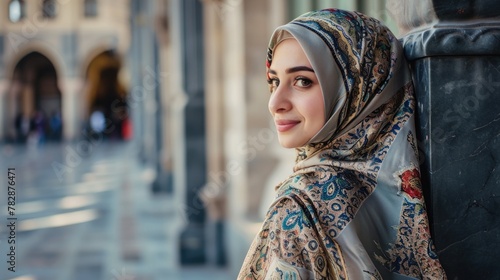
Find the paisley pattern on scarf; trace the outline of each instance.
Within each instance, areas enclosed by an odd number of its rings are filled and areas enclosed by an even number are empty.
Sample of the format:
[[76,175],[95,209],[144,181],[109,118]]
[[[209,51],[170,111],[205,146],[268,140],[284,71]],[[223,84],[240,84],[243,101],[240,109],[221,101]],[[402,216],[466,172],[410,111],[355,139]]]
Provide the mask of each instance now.
[[[342,73],[347,91],[347,99],[342,108],[337,132],[333,133],[329,140],[297,148],[296,164],[292,175],[275,187],[277,195],[266,216],[260,232],[253,241],[237,279],[385,279],[387,275],[402,275],[417,279],[447,279],[445,274],[434,252],[422,192],[415,148],[413,119],[415,103],[411,81],[392,91],[387,89],[390,79],[398,78],[395,66],[402,57],[397,47],[398,42],[388,30],[376,20],[355,12],[329,9],[305,14],[294,20],[288,25],[301,25],[318,35],[329,47]],[[381,183],[380,172],[386,162],[397,163],[389,175],[395,175],[392,183]],[[372,198],[378,198],[382,194],[391,194],[391,205],[380,204],[394,211],[378,211]],[[383,237],[394,236],[391,240],[380,239],[370,232],[371,228],[383,231]],[[272,52],[275,42],[271,41],[267,61],[268,68],[272,62]],[[390,217],[377,218],[387,212]],[[374,237],[364,244],[366,237]],[[405,152],[411,155],[401,155],[400,150]],[[370,249],[373,244],[377,245],[377,249]]]
[[305,270],[297,267],[294,267],[286,263],[279,260],[276,260],[271,266],[269,270],[268,275],[266,275],[266,279],[279,280],[288,280],[309,279],[313,279],[312,274]]

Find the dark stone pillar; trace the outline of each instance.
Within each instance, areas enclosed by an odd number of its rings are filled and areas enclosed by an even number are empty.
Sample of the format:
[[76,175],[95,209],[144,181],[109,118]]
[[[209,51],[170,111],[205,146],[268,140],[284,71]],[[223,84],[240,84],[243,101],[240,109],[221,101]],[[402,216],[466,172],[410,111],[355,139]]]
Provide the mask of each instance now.
[[497,261],[500,256],[500,20],[500,2],[493,0],[436,0],[432,1],[414,0],[402,3],[392,2],[389,7],[401,27],[409,31],[402,39],[407,57],[411,63],[418,104],[419,145],[423,153],[421,165],[431,223],[431,228],[440,258],[449,279],[499,279],[500,269]]
[[181,5],[182,15],[183,85],[187,98],[184,114],[185,124],[185,135],[186,187],[185,205],[187,210],[187,224],[180,237],[180,259],[182,264],[204,263],[206,259],[205,254],[205,210],[202,202],[198,195],[199,189],[206,184],[206,176],[207,170],[206,161],[205,112],[204,90],[203,22],[202,3],[198,0],[184,0]]

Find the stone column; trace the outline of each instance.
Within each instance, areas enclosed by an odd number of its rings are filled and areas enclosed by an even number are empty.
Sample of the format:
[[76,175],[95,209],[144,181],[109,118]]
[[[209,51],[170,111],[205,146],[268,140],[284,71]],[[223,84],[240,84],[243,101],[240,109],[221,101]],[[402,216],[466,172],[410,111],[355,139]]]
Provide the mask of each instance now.
[[232,10],[226,13],[223,19],[223,34],[227,35],[224,39],[224,49],[226,56],[222,62],[223,66],[224,87],[223,105],[226,116],[224,141],[225,145],[224,156],[226,163],[225,167],[228,183],[228,205],[229,209],[228,240],[228,245],[231,249],[229,253],[229,263],[234,274],[241,267],[242,259],[249,246],[240,246],[248,243],[247,228],[248,199],[249,194],[248,183],[248,177],[247,150],[245,146],[247,137],[247,109],[245,105],[245,84],[246,80],[245,63],[245,28],[243,4],[233,6]]
[[181,60],[178,69],[181,73],[182,88],[186,98],[182,111],[178,111],[183,121],[179,127],[184,138],[184,146],[178,146],[174,143],[184,159],[185,172],[181,174],[175,174],[175,176],[185,176],[184,195],[181,199],[186,211],[186,225],[180,235],[180,258],[181,264],[189,264],[202,263],[206,261],[205,249],[206,245],[205,236],[205,209],[198,192],[206,183],[206,169],[205,100],[203,38],[203,13],[201,0],[183,0],[179,5],[180,20]]
[[201,192],[201,196],[206,206],[209,218],[207,222],[208,233],[207,238],[207,253],[208,259],[213,261],[217,265],[222,266],[226,264],[226,241],[225,234],[227,211],[227,196],[226,192],[227,188],[224,153],[224,131],[225,115],[223,109],[223,86],[224,80],[222,74],[222,62],[225,56],[223,40],[224,37],[222,23],[225,15],[231,7],[222,1],[214,0],[203,0],[204,37],[205,75],[206,132],[207,152],[207,183]]
[[[6,115],[5,104],[7,96],[7,78],[6,80],[7,73],[5,73],[4,52],[4,42],[3,27],[0,27],[0,143],[6,138],[5,131],[5,119]],[[3,5],[7,7],[7,2]]]
[[157,133],[158,149],[157,153],[158,161],[157,170],[158,175],[153,187],[153,191],[158,191],[171,194],[173,191],[173,162],[172,152],[173,150],[171,138],[170,109],[172,99],[170,90],[172,81],[170,65],[171,65],[170,56],[172,52],[171,31],[172,33],[169,15],[170,7],[168,1],[156,1],[154,14],[157,45],[157,73],[158,85],[156,89],[158,91],[157,98],[158,102],[157,119]]
[[[158,150],[157,135],[162,132],[157,126],[159,119],[157,115],[159,111],[157,99],[159,94],[159,84],[157,67],[158,63],[156,55],[157,53],[153,21],[154,5],[154,1],[141,1],[135,0],[131,2],[132,18],[131,24],[132,34],[135,39],[132,43],[130,54],[132,79],[131,80],[132,87],[129,94],[128,105],[133,111],[134,125],[134,133],[139,150],[139,157],[143,163],[152,167],[158,172],[157,164],[158,160]],[[153,185],[153,189],[158,188],[156,178]]]
[[[165,76],[167,91],[163,93],[163,99],[167,106],[163,109],[166,114],[164,122],[168,128],[167,143],[166,147],[170,154],[168,157],[171,162],[172,173],[173,195],[178,221],[174,222],[171,226],[175,228],[176,239],[180,239],[179,235],[185,228],[188,223],[189,210],[185,204],[187,190],[186,189],[186,171],[187,169],[185,151],[186,147],[186,139],[184,131],[185,123],[184,112],[187,101],[187,96],[184,91],[182,81],[183,77],[180,68],[182,64],[182,53],[183,49],[182,40],[182,19],[181,12],[182,0],[169,0],[167,13],[168,27],[169,33],[167,34],[168,46],[166,51],[164,60],[168,62],[165,66],[164,70],[169,74]],[[180,254],[180,250],[175,250],[176,264],[181,265]]]
[[157,1],[150,0],[148,1],[140,1],[141,8],[138,16],[143,19],[138,23],[138,32],[135,34],[140,41],[139,51],[142,78],[140,82],[140,87],[142,91],[142,110],[144,119],[143,123],[143,148],[141,148],[143,160],[154,168],[156,175],[151,187],[153,193],[168,192],[171,187],[167,179],[166,173],[162,166],[162,158],[163,148],[162,135],[164,127],[162,125],[162,103],[160,83],[166,74],[160,70],[159,48],[155,30],[155,14],[158,8]]
[[435,1],[408,0],[391,2],[388,6],[405,35],[402,39],[407,57],[411,63],[418,104],[419,145],[422,152],[421,166],[431,223],[431,227],[438,253],[449,279],[497,279],[500,271],[497,260],[500,255],[500,206],[500,61],[500,2],[492,0]]
[[60,83],[61,95],[62,109],[63,131],[63,136],[64,140],[75,140],[81,136],[82,138],[81,123],[78,117],[79,115],[79,103],[81,99],[79,95],[81,92],[82,85],[82,81],[80,78],[62,77],[59,79]]
[[6,109],[7,95],[8,97],[7,86],[8,82],[6,79],[0,78],[0,142],[1,142],[6,139],[4,138],[7,136],[5,132],[8,127],[13,124],[11,124],[7,123],[6,119],[7,119]]

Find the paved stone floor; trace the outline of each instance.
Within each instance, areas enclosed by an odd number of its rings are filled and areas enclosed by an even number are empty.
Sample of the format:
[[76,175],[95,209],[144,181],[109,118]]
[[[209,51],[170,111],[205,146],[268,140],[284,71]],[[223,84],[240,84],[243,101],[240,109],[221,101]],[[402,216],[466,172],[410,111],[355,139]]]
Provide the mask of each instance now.
[[[168,196],[153,196],[149,190],[154,173],[139,163],[133,145],[129,143],[113,142],[85,146],[80,143],[66,144],[47,144],[41,147],[0,146],[0,182],[1,189],[0,216],[0,280],[150,280],[189,279],[218,280],[235,279],[224,269],[207,266],[185,268],[178,265],[176,234],[182,222],[172,199]],[[7,168],[15,168],[16,203],[14,216],[9,216],[7,210]],[[8,271],[9,245],[7,241],[12,239],[8,227],[10,217],[15,217],[15,272]]]

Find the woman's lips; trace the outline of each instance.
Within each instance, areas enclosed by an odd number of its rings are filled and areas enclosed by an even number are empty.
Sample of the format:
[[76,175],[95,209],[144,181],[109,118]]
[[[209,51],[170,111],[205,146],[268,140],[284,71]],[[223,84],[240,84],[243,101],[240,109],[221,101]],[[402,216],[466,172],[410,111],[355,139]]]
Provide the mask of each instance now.
[[291,129],[301,122],[300,121],[290,120],[277,120],[276,122],[275,120],[276,127],[279,133],[280,132],[285,132]]

